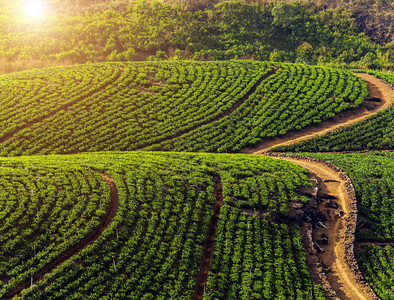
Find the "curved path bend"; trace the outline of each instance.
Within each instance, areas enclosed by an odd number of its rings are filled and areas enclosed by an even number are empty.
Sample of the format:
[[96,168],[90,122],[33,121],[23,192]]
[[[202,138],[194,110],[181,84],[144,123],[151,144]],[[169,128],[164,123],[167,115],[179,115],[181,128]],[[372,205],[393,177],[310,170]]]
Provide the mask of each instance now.
[[[359,283],[345,259],[345,250],[344,240],[346,225],[346,218],[349,213],[348,207],[350,201],[345,184],[345,180],[340,177],[340,173],[321,163],[287,157],[280,157],[303,167],[320,179],[321,187],[325,193],[336,197],[344,214],[344,218],[330,218],[327,222],[327,232],[329,233],[330,243],[324,247],[325,252],[318,254],[320,259],[331,271],[326,274],[330,284],[340,299],[375,299],[374,294],[370,288]],[[312,128],[289,134],[284,137],[279,137],[263,144],[254,149],[245,149],[243,153],[260,154],[267,152],[269,148],[274,146],[290,144],[332,131],[340,127],[354,123],[390,106],[394,101],[394,96],[390,86],[379,79],[367,74],[357,74],[367,82],[370,95],[382,99],[377,108],[372,111],[361,108],[343,113],[332,119]],[[104,174],[100,174],[110,187],[111,193],[111,199],[108,211],[98,226],[76,245],[71,249],[61,254],[58,258],[39,270],[33,275],[35,283],[43,279],[45,274],[49,273],[56,268],[93,243],[109,225],[117,213],[119,198],[113,179]],[[10,292],[7,297],[11,298],[30,286],[30,278]],[[199,298],[200,292],[197,288],[195,298]]]
[[361,106],[352,110],[348,110],[340,113],[332,119],[324,121],[321,123],[307,127],[298,131],[290,132],[288,134],[263,141],[254,148],[247,148],[240,152],[251,154],[260,154],[266,152],[272,147],[288,145],[312,138],[318,135],[326,134],[340,128],[357,122],[363,120],[376,113],[387,108],[394,103],[394,93],[392,87],[382,80],[368,74],[362,73],[356,73],[356,75],[365,80],[367,84],[370,96],[379,98],[383,101],[373,104],[377,105],[375,109],[371,111],[367,110],[365,106]]
[[[119,200],[118,192],[115,185],[114,180],[106,174],[100,173],[103,180],[107,183],[110,188],[110,201],[109,206],[107,212],[101,220],[99,225],[93,230],[84,238],[71,248],[64,252],[58,257],[54,260],[49,263],[41,269],[37,270],[33,275],[34,284],[44,279],[44,276],[63,264],[88,246],[94,243],[102,233],[109,225],[112,221],[116,215],[118,210]],[[29,278],[7,294],[7,299],[11,299],[15,296],[20,294],[22,290],[30,287],[31,283],[31,278]]]
[[[351,215],[352,200],[348,192],[346,185],[347,180],[340,176],[340,172],[333,169],[321,162],[312,161],[293,157],[274,156],[273,158],[283,159],[299,165],[307,170],[319,180],[319,192],[334,196],[338,199],[339,208],[344,213],[343,217],[339,217],[338,213],[333,211],[325,213],[327,217],[326,228],[318,233],[314,233],[316,241],[322,233],[328,234],[329,245],[321,245],[325,252],[315,254],[323,265],[327,266],[325,274],[329,283],[339,299],[359,300],[378,299],[370,287],[365,284],[361,284],[359,279],[355,276],[355,271],[350,269],[348,261],[352,259],[346,256],[346,251],[347,245],[349,241],[346,242],[346,229],[349,225],[349,222],[356,222],[356,220],[349,217]],[[324,202],[318,206],[318,209],[324,212]],[[361,273],[357,277],[362,278]]]
[[[338,211],[332,215],[322,204],[318,206],[319,210],[325,211],[328,220],[324,231],[329,237],[329,244],[321,246],[325,252],[315,254],[326,267],[325,277],[339,299],[378,299],[370,287],[362,281],[362,276],[358,268],[350,268],[351,263],[355,263],[354,256],[354,231],[350,242],[344,240],[349,238],[349,233],[345,230],[351,227],[355,228],[356,216],[357,211],[346,186],[346,180],[341,177],[339,172],[321,162],[312,161],[293,157],[279,156],[274,158],[284,159],[297,164],[306,169],[319,180],[319,187],[323,193],[336,197],[344,217],[339,217]],[[385,82],[371,75],[362,73],[357,75],[366,81],[370,96],[377,97],[382,100],[374,110],[369,111],[364,107],[341,113],[331,120],[322,122],[321,124],[266,141],[254,148],[245,149],[241,152],[257,155],[267,153],[271,147],[291,144],[330,132],[341,127],[355,123],[391,106],[394,102],[394,95],[393,88]]]

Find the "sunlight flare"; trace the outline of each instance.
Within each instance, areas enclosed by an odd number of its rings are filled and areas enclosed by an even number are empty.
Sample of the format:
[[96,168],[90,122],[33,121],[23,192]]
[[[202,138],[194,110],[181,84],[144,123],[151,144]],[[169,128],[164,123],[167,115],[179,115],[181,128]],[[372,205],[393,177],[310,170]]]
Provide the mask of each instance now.
[[27,19],[32,21],[42,19],[45,14],[45,6],[42,0],[28,0],[23,4],[24,12],[25,16]]

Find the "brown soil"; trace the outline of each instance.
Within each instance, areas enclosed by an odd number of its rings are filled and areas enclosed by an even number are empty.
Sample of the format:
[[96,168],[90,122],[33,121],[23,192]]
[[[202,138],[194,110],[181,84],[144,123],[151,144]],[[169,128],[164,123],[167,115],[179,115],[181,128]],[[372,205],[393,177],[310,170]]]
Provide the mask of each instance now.
[[213,257],[214,245],[214,240],[216,236],[216,230],[219,218],[220,213],[220,209],[223,204],[222,185],[220,177],[217,173],[214,178],[215,183],[214,190],[215,203],[214,204],[214,213],[211,219],[208,230],[206,242],[203,249],[203,254],[200,265],[200,270],[197,276],[197,281],[195,291],[192,297],[192,300],[199,300],[203,299],[207,282],[208,274],[210,269],[210,265]]
[[[344,243],[346,219],[349,215],[349,209],[350,201],[345,183],[346,181],[340,177],[340,173],[323,164],[315,162],[286,157],[281,158],[297,164],[306,169],[318,179],[319,183],[319,193],[333,196],[337,198],[339,206],[338,211],[330,210],[328,213],[325,205],[325,201],[318,205],[318,209],[325,213],[328,219],[325,223],[326,227],[314,232],[313,240],[316,241],[320,239],[320,234],[325,233],[329,238],[329,245],[319,245],[325,252],[314,254],[325,268],[325,274],[329,283],[339,299],[374,299],[372,289],[368,290],[365,285],[360,284],[353,272],[348,266]],[[336,213],[340,210],[344,212],[343,217],[339,217]]]
[[288,145],[312,138],[318,135],[326,134],[341,127],[352,124],[365,119],[370,116],[378,112],[387,108],[394,103],[394,94],[392,88],[387,83],[368,74],[360,74],[356,73],[355,75],[359,76],[367,82],[369,92],[371,97],[376,97],[381,98],[382,102],[372,103],[377,106],[372,110],[367,110],[365,103],[357,108],[340,113],[332,119],[325,121],[316,125],[306,127],[298,131],[293,131],[288,133],[284,136],[277,137],[263,140],[256,146],[252,148],[245,148],[241,153],[255,154],[267,152],[271,148],[277,146]]
[[[94,243],[106,228],[107,228],[114,218],[118,210],[119,200],[118,196],[118,192],[115,185],[114,180],[107,175],[100,173],[101,177],[106,181],[110,188],[110,201],[108,210],[105,216],[101,220],[100,224],[78,243],[42,268],[33,274],[34,283],[43,280],[45,274],[52,272],[55,268],[59,267],[72,257],[80,252],[88,246]],[[30,278],[22,283],[7,295],[7,299],[10,299],[15,296],[19,294],[23,290],[30,287],[31,280]]]

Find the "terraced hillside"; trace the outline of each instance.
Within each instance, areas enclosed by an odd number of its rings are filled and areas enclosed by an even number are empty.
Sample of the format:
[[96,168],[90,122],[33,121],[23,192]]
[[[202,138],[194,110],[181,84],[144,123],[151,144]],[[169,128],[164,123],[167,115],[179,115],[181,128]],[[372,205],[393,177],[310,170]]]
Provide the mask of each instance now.
[[246,146],[254,145],[263,139],[285,134],[291,130],[297,130],[333,117],[338,113],[361,104],[368,92],[365,82],[347,71],[293,64],[274,65],[269,63],[248,61],[229,62],[190,62],[108,63],[36,70],[0,76],[0,104],[2,108],[0,115],[0,155],[7,156],[30,154],[75,153],[86,151],[119,150],[165,150],[219,152],[235,152]]
[[[311,254],[319,249],[298,225],[305,221],[316,227],[335,226],[346,228],[353,214],[344,209],[344,221],[326,223],[318,209],[305,206],[312,194],[307,171],[296,165],[262,156],[163,152],[117,152],[113,150],[167,150],[205,152],[234,152],[295,132],[328,119],[346,118],[358,106],[355,115],[366,110],[371,103],[362,103],[368,94],[367,85],[361,78],[347,71],[302,65],[247,61],[226,62],[173,62],[105,63],[34,70],[0,76],[0,156],[12,156],[59,153],[76,155],[0,157],[0,298],[44,299],[81,298],[88,294],[91,299],[270,299],[322,299],[331,293],[323,281],[316,280],[324,266],[312,267]],[[338,164],[351,177],[360,201],[357,234],[357,251],[365,277],[377,294],[384,299],[390,293],[391,247],[393,240],[392,174],[394,157],[391,152],[364,154],[307,154]],[[333,266],[332,273],[327,276],[339,296],[358,295],[367,299],[375,297],[352,274],[340,277],[348,282],[342,285],[335,276],[347,262],[334,257],[349,251],[340,242],[340,233],[326,248],[335,250],[334,256],[328,256],[327,265]],[[374,128],[374,145],[391,142],[391,108],[369,119],[342,130],[362,132]],[[310,177],[324,187],[324,183],[313,170],[322,168],[306,164],[312,171]],[[360,147],[373,141],[360,134]],[[333,192],[339,182],[327,176]],[[384,272],[376,264],[377,260],[388,269]],[[340,147],[352,140],[346,137]],[[369,93],[374,93],[368,78]],[[86,153],[101,150],[113,152]]]
[[[299,166],[270,158],[244,155],[214,154],[153,153],[143,152],[117,153],[113,152],[59,156],[36,156],[13,158],[0,158],[0,179],[1,205],[9,207],[1,216],[2,232],[0,246],[1,253],[0,276],[2,283],[0,298],[4,299],[17,295],[25,299],[73,299],[89,295],[89,299],[137,299],[202,298],[208,279],[207,300],[211,297],[225,299],[229,297],[249,299],[281,295],[287,299],[322,299],[321,287],[312,285],[307,268],[300,232],[296,224],[286,223],[278,224],[250,215],[250,211],[287,219],[287,205],[292,202],[309,200],[298,195],[299,188],[310,185],[305,171]],[[213,254],[209,245],[211,240],[216,240]],[[100,233],[89,238],[88,230]]]

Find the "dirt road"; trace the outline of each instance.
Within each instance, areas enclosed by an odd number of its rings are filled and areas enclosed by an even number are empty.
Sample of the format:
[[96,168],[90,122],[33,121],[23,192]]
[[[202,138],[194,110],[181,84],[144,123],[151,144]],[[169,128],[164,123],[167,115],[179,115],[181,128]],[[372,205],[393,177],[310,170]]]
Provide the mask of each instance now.
[[267,151],[274,146],[287,145],[292,144],[315,137],[315,136],[325,134],[344,126],[349,125],[362,120],[378,112],[387,108],[394,103],[394,92],[390,86],[382,80],[378,79],[371,75],[362,73],[363,74],[355,74],[363,79],[367,82],[367,83],[370,96],[379,98],[383,101],[376,103],[377,105],[375,109],[371,111],[362,106],[353,110],[342,112],[332,119],[323,122],[319,124],[307,127],[298,131],[288,133],[284,136],[273,138],[262,142],[254,148],[246,148],[241,152],[251,154],[268,152]]
[[[325,224],[326,228],[314,233],[314,240],[318,240],[322,233],[327,234],[329,241],[328,245],[320,245],[325,252],[316,254],[321,262],[326,266],[325,271],[328,281],[339,299],[377,299],[373,292],[368,286],[360,284],[352,270],[350,270],[345,252],[345,236],[346,220],[349,214],[349,206],[351,202],[345,183],[347,181],[341,178],[340,173],[321,163],[306,160],[287,157],[282,157],[279,159],[284,159],[297,164],[306,169],[318,179],[319,183],[319,193],[330,195],[335,197],[339,206],[337,211],[327,209],[324,202],[318,205],[318,209],[325,213],[328,219]],[[343,213],[343,217],[339,217],[337,213],[340,209]]]

